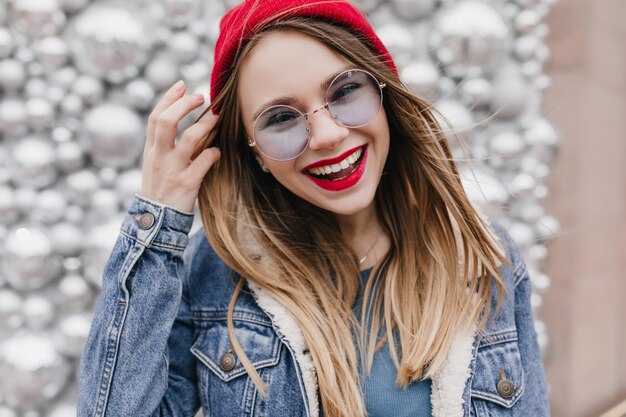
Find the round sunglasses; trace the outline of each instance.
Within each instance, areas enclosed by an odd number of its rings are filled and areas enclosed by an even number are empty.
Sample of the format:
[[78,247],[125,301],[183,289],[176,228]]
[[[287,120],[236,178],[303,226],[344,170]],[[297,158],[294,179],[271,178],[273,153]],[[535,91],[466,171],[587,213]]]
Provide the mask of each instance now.
[[277,105],[266,108],[254,121],[253,138],[249,138],[248,144],[252,147],[256,146],[259,151],[268,158],[277,161],[286,161],[296,158],[304,152],[310,142],[310,131],[308,119],[313,114],[325,108],[327,109],[337,124],[349,128],[356,128],[364,126],[373,120],[382,106],[382,89],[387,85],[379,82],[370,72],[360,69],[349,69],[336,76],[329,85],[326,95],[326,104],[308,113],[303,113],[294,107],[286,105]]

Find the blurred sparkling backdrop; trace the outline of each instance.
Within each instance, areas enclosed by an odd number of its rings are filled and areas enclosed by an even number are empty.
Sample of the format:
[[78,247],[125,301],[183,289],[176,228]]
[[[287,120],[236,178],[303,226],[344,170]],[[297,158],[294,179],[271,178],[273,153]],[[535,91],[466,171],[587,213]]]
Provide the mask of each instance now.
[[[238,0],[133,0],[121,1],[59,0],[0,0],[0,417],[76,416],[77,366],[89,326],[94,300],[99,290],[102,271],[117,235],[124,214],[141,181],[140,162],[148,113],[164,90],[182,77],[191,91],[209,95],[208,84],[220,16]],[[547,254],[545,243],[558,231],[558,221],[543,211],[542,202],[549,192],[543,182],[549,174],[558,149],[558,131],[541,114],[542,92],[551,84],[543,69],[551,53],[545,43],[548,29],[544,22],[555,0],[357,0],[398,63],[403,81],[416,93],[432,101],[455,129],[448,130],[470,198],[491,218],[505,226],[522,249],[534,283],[533,306],[538,308],[551,281],[542,271]],[[542,320],[535,320],[542,351],[548,347],[548,335]],[[465,137],[469,162],[455,139],[455,132]],[[200,109],[181,122],[180,131],[188,126]],[[192,232],[202,226],[197,215]]]

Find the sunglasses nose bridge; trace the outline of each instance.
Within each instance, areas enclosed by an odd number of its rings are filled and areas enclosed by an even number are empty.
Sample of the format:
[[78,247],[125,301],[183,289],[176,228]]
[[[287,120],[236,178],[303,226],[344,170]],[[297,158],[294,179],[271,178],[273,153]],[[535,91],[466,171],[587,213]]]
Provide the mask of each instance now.
[[308,113],[304,114],[305,119],[307,122],[307,132],[310,132],[310,122],[309,118],[314,114],[326,108],[328,111],[331,117],[336,124],[338,122],[337,121],[335,117],[332,113],[329,106],[329,105],[328,101],[327,103],[320,107]]
[[310,114],[314,114],[323,109],[326,108],[330,111],[329,107],[329,103],[327,103],[317,109],[312,111]]
[[[322,106],[316,109],[311,111],[308,113],[304,114],[304,116],[308,123],[309,118],[314,114],[324,109],[324,108],[328,109],[329,113],[330,113],[329,103],[327,103]],[[331,115],[332,117],[332,114]]]

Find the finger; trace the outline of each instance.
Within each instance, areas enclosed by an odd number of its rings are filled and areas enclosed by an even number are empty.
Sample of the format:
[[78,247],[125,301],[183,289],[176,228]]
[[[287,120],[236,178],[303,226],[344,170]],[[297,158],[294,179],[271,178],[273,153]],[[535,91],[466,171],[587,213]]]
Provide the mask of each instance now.
[[188,159],[193,159],[193,156],[201,145],[209,145],[205,141],[214,127],[216,123],[216,119],[210,118],[212,119],[202,119],[185,130],[180,139],[176,145],[176,151],[180,153],[183,158]]
[[159,115],[156,124],[154,148],[161,151],[169,150],[174,146],[174,142],[178,129],[178,124],[184,116],[205,102],[202,94],[194,94],[181,98],[171,105]]
[[219,149],[215,147],[209,147],[201,152],[192,162],[187,169],[187,172],[195,182],[199,184],[207,173],[210,168],[218,161],[221,156]]
[[162,111],[163,111],[183,95],[186,89],[184,82],[180,80],[167,90],[152,111],[148,118],[147,137],[147,142],[146,146],[152,146],[154,139],[154,135],[158,118]]

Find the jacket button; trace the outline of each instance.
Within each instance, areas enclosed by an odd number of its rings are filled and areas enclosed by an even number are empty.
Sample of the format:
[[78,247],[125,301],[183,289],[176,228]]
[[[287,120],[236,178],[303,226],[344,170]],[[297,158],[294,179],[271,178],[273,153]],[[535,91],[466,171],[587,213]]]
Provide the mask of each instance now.
[[497,385],[497,391],[499,395],[503,398],[508,398],[512,397],[515,391],[515,387],[512,381],[506,378],[503,368],[500,368],[499,373],[499,379]]
[[233,369],[235,365],[236,359],[234,354],[230,352],[226,352],[221,356],[220,361],[220,367],[225,371],[229,371]]
[[146,212],[139,216],[138,221],[139,226],[141,229],[146,230],[152,227],[155,221],[155,218],[153,214],[149,212]]

